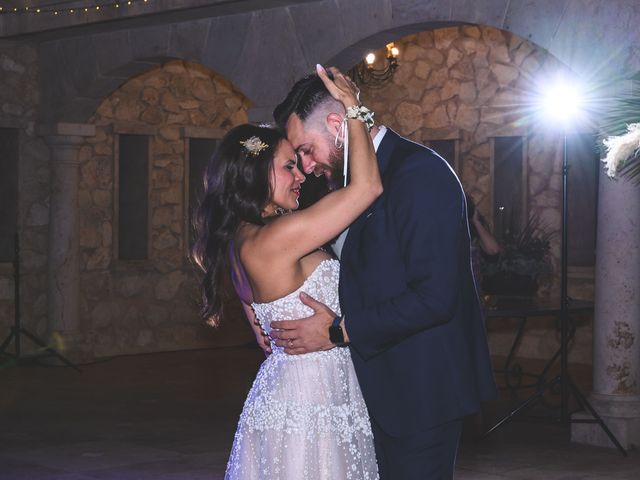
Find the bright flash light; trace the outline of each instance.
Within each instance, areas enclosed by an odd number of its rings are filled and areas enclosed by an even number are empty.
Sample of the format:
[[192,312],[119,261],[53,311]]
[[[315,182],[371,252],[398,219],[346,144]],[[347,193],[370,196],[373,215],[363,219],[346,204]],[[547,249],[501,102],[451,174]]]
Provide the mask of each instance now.
[[369,53],[365,58],[366,61],[368,65],[372,65],[375,61],[375,54],[373,53]]
[[399,54],[399,49],[396,47],[392,47],[391,49],[391,53],[393,57],[397,57]]
[[565,81],[557,80],[559,81],[546,87],[542,95],[540,107],[545,116],[554,121],[564,123],[578,119],[582,112],[582,96],[579,86],[575,84],[570,84]]

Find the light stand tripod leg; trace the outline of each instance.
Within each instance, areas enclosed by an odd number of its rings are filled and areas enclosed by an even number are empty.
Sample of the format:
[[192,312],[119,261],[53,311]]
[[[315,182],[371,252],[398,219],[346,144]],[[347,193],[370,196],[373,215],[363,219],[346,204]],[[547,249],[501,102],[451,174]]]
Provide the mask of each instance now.
[[560,380],[557,376],[555,379],[548,383],[543,383],[538,386],[536,393],[532,395],[501,419],[483,435],[483,439],[492,433],[536,403],[541,400],[546,390],[549,389]]
[[65,357],[56,350],[48,346],[42,341],[34,335],[27,331],[23,328],[20,329],[22,335],[23,334],[35,343],[41,347],[52,356],[55,356],[68,366],[73,368],[80,373],[82,373],[80,369]]
[[594,420],[581,421],[571,420],[571,423],[598,423],[605,433],[616,447],[625,457],[628,456],[627,452],[614,435],[600,416],[588,401],[586,398],[574,383],[570,377],[567,382],[577,400],[583,407],[587,409],[594,418]]
[[15,329],[12,327],[9,334],[5,339],[0,347],[0,354],[4,354],[5,350],[11,342],[11,341],[16,335]]
[[20,301],[20,256],[19,237],[17,231],[15,234],[15,250],[13,266],[14,268],[14,286],[15,290],[14,325],[11,329],[9,336],[4,340],[0,349],[2,355],[12,339],[15,339],[15,349],[16,353],[13,356],[18,364],[23,358],[21,355],[21,339],[20,335],[24,335],[39,346],[51,356],[55,356],[68,366],[73,368],[80,373],[82,373],[80,369],[70,361],[53,348],[50,347],[44,342],[21,326]]

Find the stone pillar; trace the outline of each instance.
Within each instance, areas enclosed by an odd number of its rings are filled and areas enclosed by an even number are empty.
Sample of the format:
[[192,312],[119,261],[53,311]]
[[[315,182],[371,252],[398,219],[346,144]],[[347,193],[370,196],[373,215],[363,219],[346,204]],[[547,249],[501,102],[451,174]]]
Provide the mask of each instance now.
[[[595,286],[593,385],[590,402],[625,448],[640,446],[640,186],[623,177],[612,180],[601,169],[598,205]],[[608,447],[614,447],[598,424],[572,424],[572,441]]]
[[84,144],[84,137],[95,136],[95,125],[58,123],[39,127],[37,132],[45,138],[51,153],[51,179],[49,225],[48,264],[48,335],[57,332],[64,336],[73,337],[79,326],[79,251],[78,206],[79,148]]

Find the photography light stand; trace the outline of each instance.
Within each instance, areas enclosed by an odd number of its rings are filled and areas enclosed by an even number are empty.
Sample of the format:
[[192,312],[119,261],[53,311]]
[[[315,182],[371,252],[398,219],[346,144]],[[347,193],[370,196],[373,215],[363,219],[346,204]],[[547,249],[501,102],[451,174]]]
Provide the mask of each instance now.
[[[545,368],[537,385],[536,392],[513,409],[485,433],[484,437],[489,435],[514,418],[542,400],[544,394],[559,385],[560,389],[560,408],[559,417],[555,420],[564,427],[574,423],[597,423],[620,452],[626,457],[627,453],[615,436],[572,379],[569,373],[568,359],[569,353],[569,343],[573,337],[576,328],[570,328],[570,299],[568,295],[568,176],[569,172],[567,130],[563,125],[562,164],[562,217],[560,295],[560,309],[558,317],[560,325],[560,346],[552,362],[559,356],[560,362],[560,374],[548,383],[545,379],[549,367]],[[569,401],[572,393],[581,410],[587,410],[593,418],[589,419],[572,418],[569,409]]]
[[[15,238],[13,267],[14,285],[14,324],[10,329],[10,333],[4,340],[0,346],[0,356],[6,356],[13,359],[15,363],[19,365],[33,359],[52,356],[57,358],[70,367],[81,373],[80,369],[55,349],[48,345],[38,337],[27,330],[21,324],[20,297],[20,256],[19,237],[16,231]],[[22,354],[21,336],[24,336],[40,347],[41,351],[37,353],[24,356]],[[5,351],[10,344],[14,339],[15,354],[6,353]]]

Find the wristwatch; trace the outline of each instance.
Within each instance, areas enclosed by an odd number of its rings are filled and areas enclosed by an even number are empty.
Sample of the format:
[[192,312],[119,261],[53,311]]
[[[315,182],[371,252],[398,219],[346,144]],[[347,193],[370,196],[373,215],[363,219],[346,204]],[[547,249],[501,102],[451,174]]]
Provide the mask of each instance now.
[[344,347],[348,346],[344,339],[344,333],[340,324],[343,318],[338,315],[332,322],[331,326],[329,328],[329,335],[330,341],[334,344],[339,347]]

